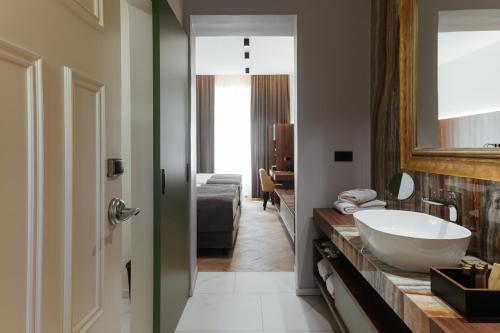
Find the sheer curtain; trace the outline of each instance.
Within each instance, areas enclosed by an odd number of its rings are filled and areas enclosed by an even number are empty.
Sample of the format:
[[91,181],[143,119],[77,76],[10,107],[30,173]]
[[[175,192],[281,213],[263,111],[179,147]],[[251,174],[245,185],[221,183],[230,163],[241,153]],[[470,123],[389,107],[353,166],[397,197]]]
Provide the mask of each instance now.
[[250,130],[251,76],[215,76],[215,115],[214,119],[215,127],[215,173],[234,173],[243,175],[243,195],[249,196],[251,193],[252,176],[251,169],[251,137]]

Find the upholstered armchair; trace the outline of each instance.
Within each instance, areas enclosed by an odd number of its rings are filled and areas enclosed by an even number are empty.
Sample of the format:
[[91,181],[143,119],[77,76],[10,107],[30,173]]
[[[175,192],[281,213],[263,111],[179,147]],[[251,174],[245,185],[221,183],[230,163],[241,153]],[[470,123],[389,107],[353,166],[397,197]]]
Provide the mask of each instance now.
[[268,174],[265,169],[261,168],[259,170],[260,181],[261,183],[261,187],[263,194],[264,198],[263,207],[265,211],[266,209],[268,200],[271,198],[271,202],[274,206],[275,200],[274,191],[277,186],[280,186],[280,184],[276,184],[273,182],[271,178]]

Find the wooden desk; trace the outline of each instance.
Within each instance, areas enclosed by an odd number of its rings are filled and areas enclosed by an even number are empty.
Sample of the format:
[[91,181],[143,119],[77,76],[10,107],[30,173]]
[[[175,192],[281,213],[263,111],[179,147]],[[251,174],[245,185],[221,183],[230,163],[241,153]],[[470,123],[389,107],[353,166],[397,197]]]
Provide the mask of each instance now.
[[294,180],[294,172],[286,171],[278,171],[270,170],[270,175],[271,179],[275,182],[293,182]]
[[279,205],[283,204],[287,206],[287,207],[294,216],[295,214],[295,198],[294,189],[276,189],[275,192],[279,200],[277,201]]
[[283,223],[287,230],[291,240],[293,244],[295,240],[295,197],[293,189],[280,189],[282,188],[274,190],[277,197],[276,204],[279,214]]

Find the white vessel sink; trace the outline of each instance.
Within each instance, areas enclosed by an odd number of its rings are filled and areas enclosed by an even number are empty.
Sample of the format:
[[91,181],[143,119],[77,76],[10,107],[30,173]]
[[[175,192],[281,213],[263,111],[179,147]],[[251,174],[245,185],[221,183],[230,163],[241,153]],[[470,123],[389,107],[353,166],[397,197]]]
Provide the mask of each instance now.
[[472,233],[467,229],[451,222],[426,214],[408,211],[388,210],[370,210],[355,213],[354,218],[361,238],[364,244],[377,258],[390,265],[403,270],[418,272],[428,272],[431,266],[445,267],[456,266],[465,255]]

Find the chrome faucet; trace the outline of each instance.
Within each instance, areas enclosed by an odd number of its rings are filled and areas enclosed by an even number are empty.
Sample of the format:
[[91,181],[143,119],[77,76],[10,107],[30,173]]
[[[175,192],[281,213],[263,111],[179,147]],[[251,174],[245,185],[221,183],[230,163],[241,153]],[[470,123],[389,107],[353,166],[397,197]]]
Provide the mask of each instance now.
[[458,222],[458,194],[455,192],[449,191],[447,197],[448,198],[441,198],[423,197],[421,201],[429,205],[440,206],[446,206],[449,211],[449,221],[456,223]]

